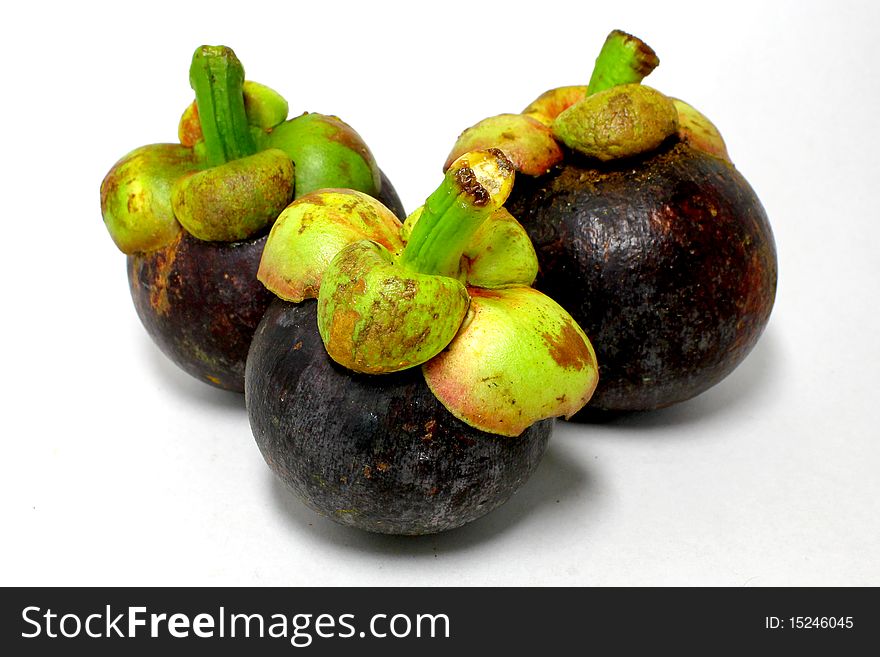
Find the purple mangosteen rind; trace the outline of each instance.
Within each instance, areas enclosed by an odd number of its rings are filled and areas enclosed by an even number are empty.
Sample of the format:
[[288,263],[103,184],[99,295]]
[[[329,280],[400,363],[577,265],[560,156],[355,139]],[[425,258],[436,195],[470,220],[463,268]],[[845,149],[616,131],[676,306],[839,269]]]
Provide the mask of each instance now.
[[357,375],[335,363],[327,354],[317,329],[315,299],[296,304],[278,299],[271,304],[254,335],[246,370],[246,397],[252,431],[264,459],[278,478],[311,509],[341,524],[377,533],[420,535],[453,529],[479,518],[507,501],[533,473],[546,449],[552,428],[552,420],[540,420],[515,439],[479,431],[452,416],[431,392],[417,368],[380,376]]
[[183,232],[176,241],[162,249],[127,256],[130,290],[137,314],[148,333],[163,353],[190,375],[217,387],[244,393],[244,368],[251,337],[273,297],[257,280],[255,274],[267,235],[236,243],[203,242]]
[[[535,287],[561,303],[588,334],[596,350],[600,376],[591,403],[574,418],[596,417],[596,413],[652,410],[685,401],[712,387],[730,373],[751,351],[768,322],[776,294],[777,266],[775,243],[767,216],[753,189],[732,164],[719,131],[705,116],[683,101],[667,97],[639,83],[659,62],[653,51],[635,37],[614,30],[603,47],[588,86],[561,87],[544,93],[522,112],[553,132],[560,148],[557,156],[547,161],[547,147],[535,148],[537,130],[529,123],[529,135],[505,134],[517,147],[518,161],[524,163],[507,204],[534,243],[540,267]],[[464,132],[451,155],[465,144],[494,145],[497,118],[482,121]]]
[[[507,205],[510,211],[519,218],[533,242],[541,265],[535,286],[566,308],[592,339],[599,365],[599,384],[588,407],[614,411],[649,410],[669,406],[700,394],[726,377],[751,351],[767,324],[775,298],[777,267],[775,244],[766,213],[751,187],[730,163],[673,139],[649,156],[604,164],[567,151],[564,162],[542,177],[519,177]],[[574,418],[586,418],[583,411]]]

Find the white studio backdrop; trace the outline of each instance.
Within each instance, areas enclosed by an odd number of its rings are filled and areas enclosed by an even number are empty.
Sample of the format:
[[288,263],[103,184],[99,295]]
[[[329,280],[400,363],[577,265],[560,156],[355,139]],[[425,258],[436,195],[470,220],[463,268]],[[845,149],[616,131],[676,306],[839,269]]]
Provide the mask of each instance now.
[[[0,584],[535,585],[731,585],[880,584],[880,450],[877,427],[878,311],[880,213],[877,209],[880,91],[873,68],[880,10],[873,2],[599,3],[487,2],[405,3],[22,3],[6,7],[0,29],[0,52],[5,63],[3,189],[7,248],[3,255],[3,456],[0,460],[0,505],[5,538],[0,555]],[[645,83],[696,105],[721,128],[733,160],[761,197],[775,232],[781,267],[777,301],[769,327],[753,353],[727,380],[695,400],[664,411],[597,425],[558,424],[548,453],[534,477],[507,505],[461,530],[422,539],[373,536],[341,527],[310,512],[276,483],[252,441],[242,397],[207,387],[179,371],[157,351],[139,324],[128,294],[124,262],[103,228],[98,203],[99,182],[115,160],[141,144],[175,140],[178,115],[192,98],[187,74],[192,51],[203,42],[233,46],[250,76],[287,96],[292,114],[313,111],[338,115],[358,129],[411,211],[438,185],[443,161],[459,132],[485,116],[520,110],[548,87],[587,82],[598,47],[614,27],[639,35],[656,49],[662,63]]]

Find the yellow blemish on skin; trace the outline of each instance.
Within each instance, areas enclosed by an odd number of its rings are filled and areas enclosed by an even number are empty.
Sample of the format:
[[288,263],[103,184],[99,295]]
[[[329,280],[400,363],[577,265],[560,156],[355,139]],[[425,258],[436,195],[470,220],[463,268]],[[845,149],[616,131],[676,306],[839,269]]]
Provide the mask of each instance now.
[[150,305],[159,315],[167,315],[170,310],[170,301],[168,295],[169,280],[177,255],[177,249],[181,239],[179,234],[176,240],[164,249],[155,253],[144,256],[154,258],[155,276],[150,285]]

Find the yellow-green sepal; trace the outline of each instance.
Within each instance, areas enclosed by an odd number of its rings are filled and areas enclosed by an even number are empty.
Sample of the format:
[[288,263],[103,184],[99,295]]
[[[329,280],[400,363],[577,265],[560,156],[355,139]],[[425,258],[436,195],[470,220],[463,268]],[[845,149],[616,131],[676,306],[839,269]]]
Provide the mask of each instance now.
[[516,286],[530,286],[534,281],[538,272],[538,258],[531,240],[523,227],[504,207],[494,212],[484,224],[477,230],[464,252],[463,259],[466,264],[466,279],[469,286],[493,289]]
[[396,265],[393,254],[380,244],[365,240],[350,245],[338,253],[323,274],[318,301],[318,329],[330,357],[341,365],[357,372],[375,374],[394,372],[424,363],[442,350],[455,335],[467,311],[469,299],[465,286],[453,278],[414,272]]
[[531,117],[552,129],[555,118],[564,110],[585,98],[589,92],[588,86],[583,85],[567,86],[550,89],[539,96],[523,110],[522,114]]
[[182,145],[190,148],[203,141],[204,137],[202,131],[198,110],[198,105],[194,99],[186,108],[182,114],[178,124],[178,139]]
[[450,167],[458,158],[470,152],[494,148],[500,149],[510,160],[518,172],[534,176],[542,175],[563,159],[563,154],[550,129],[542,123],[534,118],[520,114],[503,114],[485,119],[464,131],[458,138],[444,165],[444,171]]
[[730,158],[723,138],[717,127],[704,115],[688,103],[679,99],[670,98],[677,110],[679,124],[678,133],[679,139],[692,147],[730,162]]
[[285,122],[275,127],[266,137],[265,146],[284,150],[296,166],[296,198],[323,188],[349,188],[376,196],[381,190],[381,175],[377,164],[366,144],[356,131],[337,117],[313,113],[308,113]]
[[553,132],[567,146],[584,154],[604,161],[637,155],[655,149],[667,138],[678,131],[678,113],[670,98],[651,88],[640,84],[625,84],[594,93],[560,113],[553,124]]
[[270,225],[293,198],[294,166],[285,153],[277,149],[269,149],[210,168],[182,176],[175,182],[172,191],[172,203],[175,217],[192,236],[205,241],[239,241],[255,235]]
[[101,210],[107,229],[119,249],[127,254],[154,250],[171,243],[182,229],[174,216],[171,199],[172,188],[176,180],[183,175],[196,171],[201,167],[201,163],[192,149],[176,144],[153,144],[136,149],[125,156],[114,165],[101,183]]
[[[289,111],[289,105],[285,98],[277,92],[263,84],[245,79],[242,86],[242,92],[248,124],[253,128],[252,135],[260,144],[265,138],[265,133],[281,123],[286,119]],[[197,102],[193,101],[186,108],[180,118],[178,128],[178,137],[182,145],[191,147],[202,141],[204,137],[200,121]]]
[[288,301],[297,302],[318,296],[323,274],[335,256],[348,245],[366,239],[373,240],[393,252],[399,251],[403,246],[400,236],[401,221],[379,201],[363,193],[349,189],[326,189],[299,198],[282,211],[273,225],[263,251],[257,277],[271,292]]
[[598,369],[594,350],[587,337],[570,315],[550,298],[528,286],[494,290],[470,289],[471,304],[465,320],[454,340],[441,353],[422,366],[425,380],[434,394],[453,415],[477,429],[506,436],[517,436],[536,421],[557,416],[570,417],[588,402],[598,382]]
[[[501,207],[493,212],[485,222],[477,229],[464,250],[461,263],[461,278],[467,285],[485,288],[498,288],[533,284],[538,272],[538,259],[532,243],[525,229],[505,208]],[[401,236],[406,243],[410,233],[420,218],[423,209],[423,205],[408,216],[401,230]]]
[[263,130],[269,130],[286,120],[289,110],[288,101],[276,91],[265,85],[249,80],[245,80],[242,87],[242,91],[248,123]]

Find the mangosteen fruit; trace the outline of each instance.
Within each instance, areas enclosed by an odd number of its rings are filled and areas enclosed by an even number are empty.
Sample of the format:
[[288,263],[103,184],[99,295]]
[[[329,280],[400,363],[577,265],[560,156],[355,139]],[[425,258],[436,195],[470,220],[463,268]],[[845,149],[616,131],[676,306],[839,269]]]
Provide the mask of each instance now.
[[600,368],[600,381],[588,409],[611,411],[638,411],[665,407],[692,398],[724,379],[748,354],[766,327],[775,298],[777,263],[774,240],[767,216],[753,189],[733,165],[718,129],[695,108],[640,83],[659,63],[655,53],[643,41],[614,30],[600,52],[589,85],[555,88],[541,95],[521,113],[488,118],[463,132],[446,165],[471,148],[499,147],[512,158],[519,174],[506,207],[520,220],[533,241],[540,265],[535,286],[562,304],[592,338]]
[[197,99],[184,111],[178,127],[179,144],[153,144],[136,149],[116,163],[101,184],[101,212],[114,243],[127,255],[130,290],[139,318],[160,349],[181,368],[204,382],[243,393],[245,361],[253,332],[273,296],[255,279],[268,231],[279,213],[294,199],[321,187],[353,187],[383,200],[400,218],[405,216],[399,198],[358,133],[336,117],[311,112],[287,121],[288,103],[280,94],[261,84],[244,79],[243,66],[229,47],[202,46],[194,53],[189,77]]
[[530,286],[538,270],[535,252],[521,225],[502,207],[513,185],[513,166],[500,150],[469,152],[452,164],[439,188],[403,224],[382,204],[364,194],[348,190],[323,190],[298,199],[283,212],[270,231],[258,276],[279,299],[271,304],[254,335],[247,361],[245,398],[255,440],[271,470],[310,508],[338,522],[369,531],[394,534],[426,534],[452,529],[478,518],[506,501],[532,474],[547,446],[554,416],[575,414],[589,399],[597,380],[596,356],[584,332],[559,305]]

